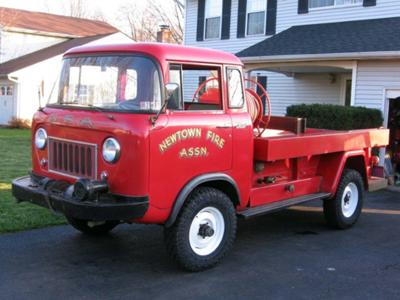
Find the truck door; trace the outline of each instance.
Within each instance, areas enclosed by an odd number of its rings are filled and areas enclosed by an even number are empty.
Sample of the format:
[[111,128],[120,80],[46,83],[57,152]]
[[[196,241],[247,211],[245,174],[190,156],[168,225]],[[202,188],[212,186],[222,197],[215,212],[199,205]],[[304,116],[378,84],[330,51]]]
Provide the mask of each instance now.
[[175,83],[179,85],[179,91],[174,98],[169,100],[167,112],[161,116],[150,133],[150,185],[155,185],[150,190],[158,190],[159,195],[153,195],[153,198],[161,198],[169,195],[174,197],[179,193],[180,189],[192,179],[200,175],[208,173],[225,172],[232,168],[232,120],[226,109],[223,99],[223,93],[221,77],[222,71],[221,66],[214,66],[171,64],[170,69],[169,83]]

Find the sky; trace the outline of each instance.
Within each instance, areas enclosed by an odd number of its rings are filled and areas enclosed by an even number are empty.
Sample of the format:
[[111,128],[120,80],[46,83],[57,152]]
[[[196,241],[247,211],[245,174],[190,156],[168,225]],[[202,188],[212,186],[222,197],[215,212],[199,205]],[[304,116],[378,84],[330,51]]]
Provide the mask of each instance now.
[[[98,12],[105,17],[107,22],[125,32],[129,32],[129,28],[127,28],[127,24],[117,16],[120,15],[121,7],[132,5],[139,8],[145,6],[147,1],[158,1],[161,5],[165,5],[166,1],[158,0],[82,0],[84,6],[86,10],[95,14]],[[0,6],[35,11],[58,14],[67,14],[71,0],[0,0]],[[166,7],[166,9],[171,9],[171,7]]]
[[[59,14],[63,14],[68,6],[70,1],[66,0],[0,0],[0,6],[29,10],[36,11],[55,13]],[[145,2],[149,0],[83,0],[84,5],[88,8],[92,8],[95,10],[99,9],[108,17],[110,17],[117,12],[118,8],[124,5],[131,3],[135,3],[135,5],[144,5],[144,1]]]

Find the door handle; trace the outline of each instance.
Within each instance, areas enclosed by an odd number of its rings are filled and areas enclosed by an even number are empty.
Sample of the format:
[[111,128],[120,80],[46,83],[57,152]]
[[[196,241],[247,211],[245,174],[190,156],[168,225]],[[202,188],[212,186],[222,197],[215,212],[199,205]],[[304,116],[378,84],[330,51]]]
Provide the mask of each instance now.
[[246,128],[247,125],[248,127],[248,124],[244,123],[237,123],[239,124],[235,124],[234,127],[239,129]]
[[222,125],[217,125],[216,128],[230,128],[233,126],[230,124],[220,124]]

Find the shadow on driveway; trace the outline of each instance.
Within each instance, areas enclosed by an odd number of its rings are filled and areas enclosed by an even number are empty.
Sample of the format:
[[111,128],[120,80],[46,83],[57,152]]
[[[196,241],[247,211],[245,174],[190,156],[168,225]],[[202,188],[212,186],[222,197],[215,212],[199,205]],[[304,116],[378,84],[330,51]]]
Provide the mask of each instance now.
[[[162,226],[152,225],[122,225],[107,236],[99,238],[85,237],[67,225],[0,236],[0,289],[2,299],[53,299],[58,298],[113,299],[130,298],[179,299],[212,298],[241,299],[245,298],[262,299],[270,298],[325,299],[349,298],[355,299],[400,298],[400,241],[399,237],[400,215],[367,213],[362,215],[358,224],[350,230],[338,231],[326,228],[322,212],[288,210],[239,223],[237,239],[232,252],[216,268],[200,273],[188,273],[180,270],[167,256],[163,242]],[[400,194],[386,191],[368,195],[366,207],[385,210],[400,210]]]

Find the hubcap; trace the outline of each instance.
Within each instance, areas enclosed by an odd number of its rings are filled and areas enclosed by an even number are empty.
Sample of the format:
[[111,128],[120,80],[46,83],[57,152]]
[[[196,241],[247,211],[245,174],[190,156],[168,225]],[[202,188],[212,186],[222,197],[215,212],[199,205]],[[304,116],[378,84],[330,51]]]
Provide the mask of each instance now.
[[206,207],[199,211],[196,215],[192,221],[189,232],[189,239],[190,245],[192,249],[197,255],[204,256],[208,255],[212,253],[217,249],[221,242],[223,238],[225,230],[225,226],[224,219],[222,214],[217,208],[213,207]]
[[342,196],[341,203],[342,210],[343,214],[346,218],[348,218],[352,216],[356,210],[358,204],[359,198],[359,192],[357,187],[355,183],[351,182],[345,188]]

